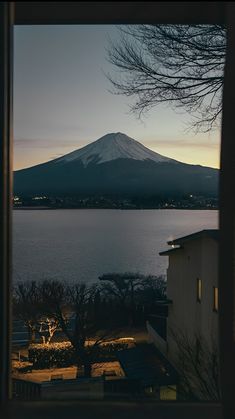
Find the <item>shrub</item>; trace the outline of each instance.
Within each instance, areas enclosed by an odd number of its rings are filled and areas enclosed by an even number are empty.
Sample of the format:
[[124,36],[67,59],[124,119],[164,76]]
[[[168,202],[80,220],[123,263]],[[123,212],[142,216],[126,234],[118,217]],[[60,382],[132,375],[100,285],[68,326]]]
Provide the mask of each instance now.
[[107,343],[103,344],[99,347],[99,351],[97,355],[97,361],[104,360],[102,361],[115,360],[116,358],[116,352],[128,348],[128,344],[126,343],[118,343],[115,342],[111,343]]
[[[50,345],[38,344],[32,344],[29,346],[28,355],[29,362],[33,363],[33,369],[43,369],[56,367],[59,368],[67,367],[76,364],[77,366],[77,360],[75,355],[75,351],[73,347],[70,342],[61,342],[59,343],[51,343]],[[105,343],[99,346],[97,353],[94,356],[93,362],[99,362],[107,360],[112,360],[116,359],[116,352],[120,350],[128,348],[128,343],[114,342],[112,343]]]
[[43,369],[48,368],[59,367],[57,368],[67,367],[75,363],[75,352],[70,342],[62,342],[58,343],[52,343],[49,345],[38,344],[34,344],[30,345],[28,352],[29,361],[33,364],[33,369]]
[[23,373],[31,372],[32,368],[32,363],[28,362],[16,361],[14,360],[12,363],[12,373],[18,373],[16,372]]

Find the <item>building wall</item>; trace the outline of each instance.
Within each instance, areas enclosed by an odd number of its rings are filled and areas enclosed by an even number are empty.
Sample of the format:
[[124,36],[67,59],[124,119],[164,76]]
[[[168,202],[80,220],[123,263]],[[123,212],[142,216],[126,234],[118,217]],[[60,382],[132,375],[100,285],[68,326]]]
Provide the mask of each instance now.
[[[169,265],[167,273],[167,296],[174,302],[169,307],[169,313],[167,323],[168,357],[173,363],[176,355],[176,346],[171,332],[178,333],[182,332],[187,335],[190,339],[197,335],[201,335],[203,339],[207,340],[209,346],[213,341],[217,342],[218,336],[218,314],[213,311],[213,287],[218,287],[218,243],[214,239],[207,237],[202,237],[187,242],[183,245],[183,249],[179,249],[169,255]],[[197,278],[202,279],[202,295],[201,302],[197,302]]]

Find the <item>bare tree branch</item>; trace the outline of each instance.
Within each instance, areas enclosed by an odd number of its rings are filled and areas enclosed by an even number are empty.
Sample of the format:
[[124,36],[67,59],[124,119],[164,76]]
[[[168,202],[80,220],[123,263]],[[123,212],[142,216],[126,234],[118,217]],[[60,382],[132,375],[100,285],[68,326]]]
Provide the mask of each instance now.
[[170,334],[176,346],[177,366],[181,379],[181,392],[186,399],[205,400],[212,400],[216,401],[221,400],[221,393],[219,379],[219,361],[218,346],[215,341],[211,338],[211,341],[206,341],[201,335],[196,333],[192,336],[179,328],[178,329],[170,330]]
[[174,108],[183,108],[194,117],[194,122],[190,125],[197,131],[206,132],[214,128],[220,119],[222,107],[222,92],[226,45],[226,34],[225,27],[217,25],[130,25],[120,28],[120,41],[115,45],[112,41],[107,51],[108,55],[108,61],[119,70],[119,77],[106,74],[113,87],[112,93],[135,97],[135,104],[131,107],[131,111],[140,115],[158,104],[167,103]]

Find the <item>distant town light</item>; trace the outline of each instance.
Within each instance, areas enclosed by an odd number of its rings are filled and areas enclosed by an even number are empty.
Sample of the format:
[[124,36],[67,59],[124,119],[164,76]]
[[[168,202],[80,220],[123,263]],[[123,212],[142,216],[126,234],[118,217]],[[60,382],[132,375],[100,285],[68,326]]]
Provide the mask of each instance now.
[[42,200],[48,198],[45,196],[36,196],[31,199],[33,200]]

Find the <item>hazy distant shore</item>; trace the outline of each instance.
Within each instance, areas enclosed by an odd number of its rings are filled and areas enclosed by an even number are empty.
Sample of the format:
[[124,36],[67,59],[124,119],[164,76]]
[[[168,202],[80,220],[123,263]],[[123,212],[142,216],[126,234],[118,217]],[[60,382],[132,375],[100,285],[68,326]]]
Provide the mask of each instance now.
[[118,208],[110,207],[58,207],[52,207],[32,206],[33,207],[27,206],[29,207],[13,207],[13,210],[18,210],[16,211],[23,210],[69,210],[73,209],[76,210],[92,210],[90,209],[98,210],[102,210],[100,209],[107,210],[218,210],[218,207],[193,207],[195,208],[189,207],[137,207],[132,207],[134,208],[126,207],[116,207]]

